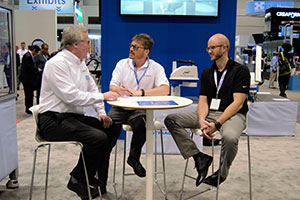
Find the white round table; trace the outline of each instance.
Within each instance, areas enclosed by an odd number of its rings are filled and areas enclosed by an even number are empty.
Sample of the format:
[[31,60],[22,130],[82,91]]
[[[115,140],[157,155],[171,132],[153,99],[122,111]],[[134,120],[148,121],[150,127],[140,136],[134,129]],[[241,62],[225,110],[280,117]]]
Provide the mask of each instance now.
[[153,154],[153,132],[154,128],[153,119],[153,110],[166,109],[174,109],[184,107],[190,105],[194,102],[187,98],[175,96],[147,96],[145,97],[122,97],[115,101],[108,101],[107,103],[113,106],[130,109],[141,109],[146,110],[146,167],[147,171],[146,176],[146,200],[153,200],[153,170],[152,166]]

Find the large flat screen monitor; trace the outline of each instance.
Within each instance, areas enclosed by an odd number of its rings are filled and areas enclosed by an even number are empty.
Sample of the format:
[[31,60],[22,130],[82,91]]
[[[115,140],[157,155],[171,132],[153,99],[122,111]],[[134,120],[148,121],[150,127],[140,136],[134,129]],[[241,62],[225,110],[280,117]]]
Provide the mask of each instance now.
[[120,0],[120,15],[139,15],[162,16],[197,16],[214,17],[218,17],[219,0]]

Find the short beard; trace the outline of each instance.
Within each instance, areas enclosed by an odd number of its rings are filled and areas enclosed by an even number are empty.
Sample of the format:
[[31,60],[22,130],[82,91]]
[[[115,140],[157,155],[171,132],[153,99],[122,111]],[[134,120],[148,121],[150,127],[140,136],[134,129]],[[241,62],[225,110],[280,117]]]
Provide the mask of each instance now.
[[212,60],[216,61],[222,57],[224,55],[219,53],[217,54],[216,54],[214,59]]

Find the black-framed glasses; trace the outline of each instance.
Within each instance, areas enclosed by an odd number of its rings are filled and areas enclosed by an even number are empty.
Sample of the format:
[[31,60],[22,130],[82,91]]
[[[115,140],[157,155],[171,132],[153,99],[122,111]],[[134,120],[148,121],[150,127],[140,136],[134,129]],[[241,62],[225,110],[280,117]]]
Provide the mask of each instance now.
[[138,46],[130,43],[129,46],[130,49],[132,47],[134,51],[136,51],[140,48],[145,49],[144,47]]
[[91,44],[91,40],[81,40],[81,42],[86,42],[89,46]]
[[206,48],[207,53],[209,50],[213,50],[218,47],[223,47],[224,45],[225,44],[221,44],[219,45],[211,46]]

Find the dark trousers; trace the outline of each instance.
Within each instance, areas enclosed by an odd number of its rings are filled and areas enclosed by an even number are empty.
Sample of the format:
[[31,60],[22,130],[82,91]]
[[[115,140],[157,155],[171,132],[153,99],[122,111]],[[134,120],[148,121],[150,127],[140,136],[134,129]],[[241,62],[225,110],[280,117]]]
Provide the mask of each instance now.
[[[108,141],[108,137],[106,131],[103,127],[102,122],[95,118],[77,114],[69,113],[46,112],[39,115],[38,126],[40,130],[41,137],[48,141],[77,141],[83,143],[83,152],[88,173],[89,178],[94,177],[97,169],[99,169],[100,164],[106,154],[106,152]],[[70,174],[74,177],[81,182],[85,182],[85,177],[83,164],[82,159],[81,154],[77,164]]]
[[24,90],[25,100],[25,106],[27,111],[30,107],[34,106],[33,105],[34,89],[35,88],[31,85],[33,84],[27,83],[22,82]]
[[112,107],[107,115],[113,119],[113,124],[108,130],[109,144],[107,150],[106,158],[104,158],[103,163],[100,167],[98,173],[100,180],[107,184],[108,171],[110,155],[111,151],[115,145],[120,134],[122,128],[122,124],[128,124],[132,127],[133,133],[131,144],[129,157],[139,160],[141,154],[141,150],[146,140],[146,125],[145,121],[146,117],[146,113],[145,110],[127,110],[120,108]]
[[110,133],[118,136],[120,135],[121,127],[122,129],[122,124],[129,124],[132,128],[133,135],[132,137],[130,151],[129,157],[139,160],[141,154],[141,150],[146,140],[146,125],[145,121],[146,117],[146,113],[145,110],[128,110],[116,107],[112,107],[109,112],[108,114],[116,125],[115,132]]
[[282,96],[286,96],[285,90],[286,91],[290,76],[290,74],[286,74],[288,75],[279,76],[278,78],[280,93],[279,95]]

